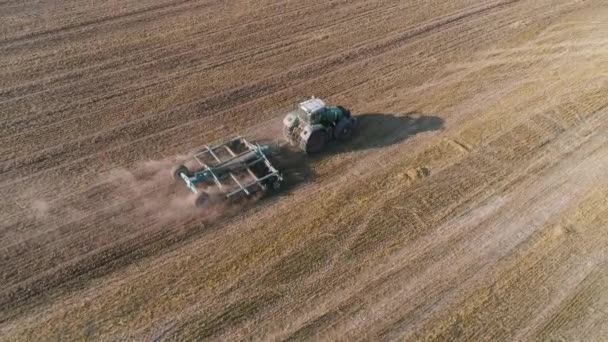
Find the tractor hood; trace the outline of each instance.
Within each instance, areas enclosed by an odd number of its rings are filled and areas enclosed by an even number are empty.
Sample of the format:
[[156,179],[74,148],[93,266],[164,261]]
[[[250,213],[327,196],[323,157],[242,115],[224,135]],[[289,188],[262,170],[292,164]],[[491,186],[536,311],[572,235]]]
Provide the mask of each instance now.
[[298,113],[294,111],[289,113],[288,113],[285,117],[283,121],[284,126],[287,128],[292,128],[298,125],[299,123],[299,119],[297,114]]

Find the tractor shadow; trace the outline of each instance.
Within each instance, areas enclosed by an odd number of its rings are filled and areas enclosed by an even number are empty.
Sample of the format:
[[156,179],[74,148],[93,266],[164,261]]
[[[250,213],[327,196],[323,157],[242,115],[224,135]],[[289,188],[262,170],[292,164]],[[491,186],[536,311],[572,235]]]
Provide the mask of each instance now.
[[369,113],[358,115],[359,125],[353,136],[351,141],[343,142],[332,141],[328,147],[327,151],[320,156],[341,153],[371,149],[383,148],[401,142],[418,134],[426,132],[443,130],[445,121],[440,117],[431,115],[427,115],[417,112],[409,112],[405,114],[393,114]]
[[281,173],[283,177],[283,181],[281,189],[278,193],[286,194],[290,193],[294,188],[304,183],[312,181],[316,176],[310,164],[310,161],[307,155],[295,147],[288,144],[283,144],[279,145],[275,145],[270,159],[273,164]]
[[359,121],[359,125],[350,141],[343,142],[331,141],[324,152],[313,155],[307,155],[297,148],[288,144],[274,145],[271,161],[281,172],[284,178],[283,185],[278,194],[288,194],[295,188],[305,183],[314,181],[317,176],[314,171],[314,167],[317,162],[332,155],[362,150],[383,148],[401,142],[418,134],[425,132],[443,130],[445,120],[437,116],[427,115],[416,112],[409,112],[405,114],[392,114],[370,113],[356,115]]

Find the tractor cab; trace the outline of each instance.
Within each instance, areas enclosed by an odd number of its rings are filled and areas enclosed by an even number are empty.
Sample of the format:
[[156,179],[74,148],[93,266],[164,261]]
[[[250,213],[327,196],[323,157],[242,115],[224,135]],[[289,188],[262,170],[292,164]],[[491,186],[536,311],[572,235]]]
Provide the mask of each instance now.
[[313,98],[300,103],[298,107],[298,119],[310,125],[320,124],[323,117],[323,112],[325,111],[326,105],[324,101],[316,98]]

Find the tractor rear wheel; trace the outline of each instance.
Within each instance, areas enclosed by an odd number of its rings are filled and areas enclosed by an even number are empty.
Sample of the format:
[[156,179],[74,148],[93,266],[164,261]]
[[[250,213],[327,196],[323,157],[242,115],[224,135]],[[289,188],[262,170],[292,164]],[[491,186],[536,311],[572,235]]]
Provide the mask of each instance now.
[[308,153],[317,153],[323,150],[325,146],[328,139],[327,134],[324,130],[320,129],[319,130],[313,131],[308,138],[308,139],[300,141],[300,145],[301,149]]
[[351,119],[349,118],[344,117],[337,123],[334,131],[334,135],[337,140],[341,141],[345,141],[350,139],[352,135],[353,131],[353,125]]
[[190,172],[187,167],[183,165],[179,165],[174,169],[173,174],[174,178],[178,181],[182,180],[181,175],[182,174],[187,175],[185,176],[190,177],[192,176]]

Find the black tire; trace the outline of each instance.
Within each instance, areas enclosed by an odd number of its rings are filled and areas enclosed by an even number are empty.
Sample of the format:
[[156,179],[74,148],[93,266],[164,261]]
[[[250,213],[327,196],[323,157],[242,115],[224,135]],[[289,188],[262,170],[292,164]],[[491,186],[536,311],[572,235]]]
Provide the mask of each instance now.
[[336,106],[345,114],[343,115],[347,118],[350,118],[351,116],[351,111],[346,108],[342,106]]
[[243,144],[238,140],[232,140],[228,145],[228,146],[234,153],[239,154],[242,150],[243,152]]
[[324,149],[328,139],[327,134],[324,130],[320,129],[319,130],[313,131],[307,140],[301,140],[300,145],[301,149],[310,154],[314,153],[318,153]]
[[270,191],[275,191],[275,192],[279,190],[281,186],[281,181],[280,179],[276,177],[272,177],[268,183],[267,185],[267,189]]
[[182,179],[180,175],[181,174],[183,173],[184,174],[188,177],[192,177],[191,173],[190,172],[187,167],[183,165],[180,165],[176,167],[173,172],[173,176],[177,181],[181,181]]
[[351,119],[344,117],[337,123],[334,132],[334,136],[337,140],[341,141],[345,141],[349,140],[352,136],[353,132],[353,124]]
[[195,200],[195,206],[199,208],[205,208],[210,206],[211,204],[211,198],[209,194],[205,192],[201,192],[197,197]]

